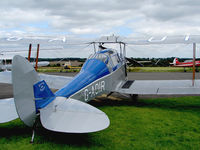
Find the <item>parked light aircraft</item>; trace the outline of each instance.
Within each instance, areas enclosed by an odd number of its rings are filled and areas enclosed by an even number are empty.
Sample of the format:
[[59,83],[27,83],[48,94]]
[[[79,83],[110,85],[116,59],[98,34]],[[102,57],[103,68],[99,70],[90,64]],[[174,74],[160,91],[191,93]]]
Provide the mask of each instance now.
[[146,65],[150,66],[148,65],[153,66],[154,64],[154,66],[158,65],[158,64],[160,61],[160,59],[156,60],[156,62],[150,61],[138,61],[133,58],[130,58],[126,57],[127,62],[125,62],[129,65],[127,66],[132,66],[136,67],[137,66],[143,67]]
[[[37,117],[39,117],[42,125],[46,129],[58,132],[73,133],[88,133],[102,130],[108,127],[110,123],[109,119],[105,113],[98,109],[86,103],[98,96],[103,94],[107,94],[109,95],[114,92],[125,94],[132,96],[139,94],[200,94],[200,80],[195,80],[193,86],[191,80],[128,80],[127,76],[125,55],[126,51],[125,47],[127,43],[123,42],[118,37],[113,36],[109,37],[102,37],[100,40],[90,43],[94,45],[94,54],[90,55],[79,73],[74,77],[67,77],[39,74],[35,71],[32,65],[24,58],[18,55],[13,58],[12,72],[7,71],[0,73],[0,82],[5,83],[13,83],[13,90],[14,98],[0,100],[0,123],[9,122],[19,117],[27,126],[34,127],[37,122]],[[120,46],[119,52],[110,48],[102,48],[103,43],[106,44],[119,44]],[[152,41],[143,41],[143,44],[150,44]],[[59,89],[54,94],[51,89]],[[100,44],[99,49],[96,49],[95,45]],[[129,44],[137,44],[138,42],[133,41]],[[184,39],[182,43],[186,42]],[[189,43],[193,43],[193,39],[192,41]],[[160,41],[162,44],[163,40]]]
[[[178,58],[174,58],[173,63],[169,63],[174,67],[184,67],[184,72],[186,72],[185,67],[193,67],[193,60],[187,60],[183,62],[179,62]],[[200,65],[200,61],[195,61],[196,72],[198,72],[198,68]]]

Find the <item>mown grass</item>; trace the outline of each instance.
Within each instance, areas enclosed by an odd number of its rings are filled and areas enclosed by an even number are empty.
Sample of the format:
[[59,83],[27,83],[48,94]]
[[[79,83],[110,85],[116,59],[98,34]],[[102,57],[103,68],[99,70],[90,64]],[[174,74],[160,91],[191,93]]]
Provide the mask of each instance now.
[[[128,67],[127,70],[129,72],[184,72],[184,68],[182,67]],[[192,70],[192,68],[186,68],[185,69],[187,72],[191,72]]]
[[37,71],[40,72],[79,72],[81,68],[66,69],[65,69],[62,67],[39,67]]
[[[127,71],[130,72],[184,72],[184,68],[182,67],[127,67]],[[81,68],[67,69],[63,69],[63,67],[39,67],[38,70],[38,72],[79,72]],[[186,68],[187,73],[192,71],[192,68]]]
[[9,123],[0,124],[0,149],[4,150],[9,149],[30,149],[28,150],[37,149],[68,149],[72,150],[77,149],[106,149],[110,150],[117,149],[121,150],[124,149],[145,149],[149,150],[158,149],[182,149],[200,149],[200,97],[186,96],[188,97],[164,98],[157,98],[141,99],[136,103],[128,99],[118,100],[112,100],[104,97],[99,101],[92,101],[91,104],[105,112],[110,117],[110,127],[105,130],[99,132],[87,134],[69,134],[57,133],[46,130],[40,126],[38,126],[34,144],[30,144],[29,141],[31,137],[31,130],[18,120],[13,121]]

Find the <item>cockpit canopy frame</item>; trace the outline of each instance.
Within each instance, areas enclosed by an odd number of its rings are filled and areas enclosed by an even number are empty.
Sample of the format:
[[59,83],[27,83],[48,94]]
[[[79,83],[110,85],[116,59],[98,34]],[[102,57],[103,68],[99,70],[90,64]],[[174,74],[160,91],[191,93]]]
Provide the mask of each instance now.
[[88,59],[97,59],[105,63],[109,69],[110,73],[111,72],[117,69],[120,64],[121,66],[122,62],[122,58],[120,58],[120,57],[116,51],[112,49],[105,49],[100,51],[99,51],[94,54],[90,55]]

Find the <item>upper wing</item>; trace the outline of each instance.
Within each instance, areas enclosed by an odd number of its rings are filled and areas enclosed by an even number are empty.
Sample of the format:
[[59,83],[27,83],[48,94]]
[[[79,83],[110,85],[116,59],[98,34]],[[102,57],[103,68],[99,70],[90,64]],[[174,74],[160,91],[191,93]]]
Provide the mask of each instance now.
[[183,44],[200,43],[200,36],[198,35],[186,35],[184,36],[171,36],[155,37],[149,37],[146,39],[137,40],[132,38],[128,38],[122,41],[128,44],[137,45],[141,45],[158,44]]
[[128,37],[128,38],[116,36],[103,36],[91,43],[122,43],[136,45],[141,45],[158,44],[187,44],[196,43],[200,43],[200,35],[180,35],[176,36],[159,36],[155,37],[151,36],[139,37]]
[[[57,89],[59,89],[63,87],[64,86],[74,78],[72,77],[67,77],[63,76],[51,75],[43,74],[39,74],[39,75],[41,79],[41,80],[45,80],[50,88]],[[5,72],[0,72],[0,83],[5,83],[12,84],[11,73],[11,71],[3,71]]]
[[164,94],[168,95],[183,94],[200,94],[200,80],[195,80],[195,83],[193,87],[192,84],[192,80],[135,80],[131,81],[127,81],[120,87],[115,91],[117,92],[127,94]]

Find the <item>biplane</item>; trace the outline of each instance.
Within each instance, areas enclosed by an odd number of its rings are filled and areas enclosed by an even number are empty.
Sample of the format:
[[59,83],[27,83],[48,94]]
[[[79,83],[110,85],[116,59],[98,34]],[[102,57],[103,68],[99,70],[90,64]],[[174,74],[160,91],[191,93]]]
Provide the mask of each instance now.
[[[115,36],[105,36],[96,41],[88,43],[94,45],[94,53],[90,55],[84,64],[80,72],[74,77],[67,77],[43,74],[37,73],[31,64],[24,57],[17,55],[13,57],[12,71],[0,72],[0,82],[5,83],[11,83],[13,86],[13,92],[14,98],[4,99],[0,100],[0,123],[9,122],[19,117],[26,125],[33,128],[33,129],[39,118],[43,127],[52,131],[70,133],[88,133],[102,130],[108,127],[110,123],[108,116],[104,112],[86,103],[98,96],[105,94],[109,95],[115,92],[128,95],[132,97],[139,94],[162,94],[166,95],[181,94],[200,94],[200,80],[173,80],[128,80],[126,69],[126,45],[129,44],[135,45],[152,44],[196,43],[200,41],[199,38],[193,37],[181,37],[175,41],[165,37],[159,40],[154,40],[152,39],[140,41],[124,41]],[[104,45],[117,44],[119,45],[119,51],[115,50]],[[57,89],[57,92],[52,92],[52,89]],[[34,129],[33,131],[33,138],[34,136]]]

